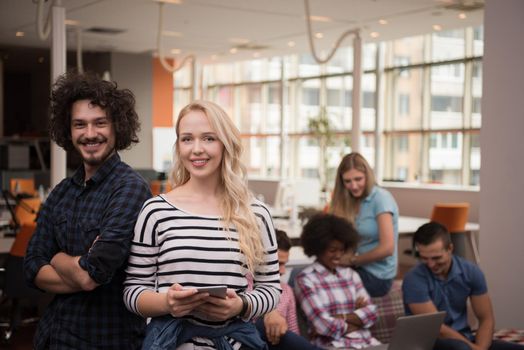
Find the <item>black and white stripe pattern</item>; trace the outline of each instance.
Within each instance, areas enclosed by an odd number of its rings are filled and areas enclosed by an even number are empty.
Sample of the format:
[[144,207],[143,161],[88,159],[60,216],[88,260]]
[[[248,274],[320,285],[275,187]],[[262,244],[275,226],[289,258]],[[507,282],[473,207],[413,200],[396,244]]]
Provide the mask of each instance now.
[[[256,201],[251,206],[259,222],[260,234],[265,252],[263,264],[257,268],[254,277],[253,290],[247,291],[248,284],[246,262],[245,256],[239,251],[238,234],[233,226],[227,231],[222,228],[223,223],[219,218],[191,214],[175,207],[161,195],[148,200],[144,205],[136,223],[125,282],[124,301],[129,310],[139,314],[136,303],[139,295],[146,290],[164,292],[174,283],[178,283],[185,287],[195,287],[219,285],[225,285],[250,299],[252,306],[252,311],[248,318],[260,316],[275,308],[278,303],[280,292],[280,284],[276,240],[271,216],[263,203]],[[213,326],[220,326],[227,323],[207,321],[205,315],[195,313],[187,317],[197,323]]]

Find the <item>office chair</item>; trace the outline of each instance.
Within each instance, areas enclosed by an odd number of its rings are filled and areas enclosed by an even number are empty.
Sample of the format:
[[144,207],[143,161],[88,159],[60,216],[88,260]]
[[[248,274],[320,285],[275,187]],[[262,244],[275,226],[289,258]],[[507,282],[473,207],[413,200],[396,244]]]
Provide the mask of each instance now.
[[34,179],[30,178],[10,178],[10,192],[15,195],[36,196],[37,192]]
[[3,293],[10,306],[8,321],[2,325],[7,328],[3,335],[3,341],[8,342],[21,324],[26,324],[38,321],[38,316],[22,319],[23,306],[23,302],[30,302],[30,304],[35,306],[44,293],[36,289],[30,288],[25,281],[23,267],[23,262],[26,252],[27,246],[32,235],[36,228],[36,222],[28,224],[23,224],[18,232],[5,262],[5,276]]
[[17,205],[15,206],[14,213],[16,219],[16,223],[20,226],[27,224],[31,224],[35,222],[37,217],[38,212],[41,204],[40,198],[36,197],[30,198],[19,199]]
[[150,189],[152,193],[153,196],[156,196],[161,193],[162,185],[162,181],[160,180],[152,180],[148,183],[150,184]]
[[445,226],[451,234],[451,238],[454,246],[454,253],[463,257],[467,257],[467,251],[465,239],[468,237],[474,257],[475,262],[478,263],[479,261],[477,246],[473,232],[466,230],[466,226],[468,218],[468,214],[470,205],[466,202],[459,203],[436,203],[433,208],[431,216],[431,220],[439,223]]
[[166,193],[170,191],[171,191],[172,187],[168,180],[151,180],[150,183],[150,189],[152,193],[153,196],[155,196],[162,193]]
[[431,220],[439,223],[443,225],[447,228],[450,233],[463,232],[465,229],[468,217],[469,207],[469,203],[463,202],[465,203],[436,203],[432,209]]

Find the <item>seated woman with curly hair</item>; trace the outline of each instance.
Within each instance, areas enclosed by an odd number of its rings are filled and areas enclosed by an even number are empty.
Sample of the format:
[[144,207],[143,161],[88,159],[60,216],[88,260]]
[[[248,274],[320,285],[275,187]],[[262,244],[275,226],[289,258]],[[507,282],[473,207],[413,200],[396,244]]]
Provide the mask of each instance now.
[[358,349],[381,343],[373,337],[369,329],[375,322],[377,318],[375,305],[370,304],[368,295],[358,274],[349,267],[344,267],[340,265],[341,256],[348,251],[355,251],[359,237],[352,224],[345,219],[331,214],[320,214],[315,216],[304,226],[301,238],[301,242],[306,255],[315,257],[316,261],[298,274],[295,283],[295,290],[298,301],[307,319],[311,340],[315,345],[325,348],[343,348]]

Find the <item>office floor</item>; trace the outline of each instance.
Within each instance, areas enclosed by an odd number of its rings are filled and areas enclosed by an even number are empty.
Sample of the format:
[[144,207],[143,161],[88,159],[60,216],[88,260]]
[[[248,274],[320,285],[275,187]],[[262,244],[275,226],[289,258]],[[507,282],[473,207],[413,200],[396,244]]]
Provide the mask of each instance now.
[[0,348],[7,350],[28,350],[32,349],[32,342],[34,333],[36,329],[36,324],[32,324],[30,325],[26,325],[19,328],[13,335],[11,339],[8,343],[0,343]]
[[36,320],[35,316],[38,316],[38,310],[36,306],[29,307],[28,305],[23,305],[21,317],[25,319],[33,318],[35,321],[20,325],[7,342],[5,340],[7,328],[6,326],[9,321],[9,317],[11,313],[11,304],[9,300],[1,297],[0,308],[0,348],[8,350],[27,350],[32,349],[32,341],[36,328]]

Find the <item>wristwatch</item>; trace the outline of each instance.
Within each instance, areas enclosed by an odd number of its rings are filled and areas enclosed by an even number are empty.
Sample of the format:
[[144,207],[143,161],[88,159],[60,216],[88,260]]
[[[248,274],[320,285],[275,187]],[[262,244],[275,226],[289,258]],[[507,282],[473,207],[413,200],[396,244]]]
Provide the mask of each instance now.
[[240,294],[238,295],[242,301],[242,308],[239,314],[240,319],[241,318],[245,318],[249,308],[249,303],[247,299],[244,295]]

